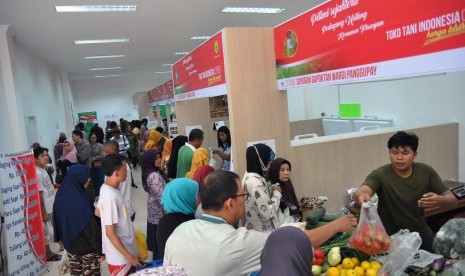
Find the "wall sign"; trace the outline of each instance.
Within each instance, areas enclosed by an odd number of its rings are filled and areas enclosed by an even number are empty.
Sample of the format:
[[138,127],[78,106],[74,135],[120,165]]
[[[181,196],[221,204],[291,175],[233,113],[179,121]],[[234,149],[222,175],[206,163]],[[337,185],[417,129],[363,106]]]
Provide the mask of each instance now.
[[284,23],[274,28],[278,86],[281,90],[289,88],[393,78],[465,69],[465,2],[453,0],[388,0],[371,1],[367,0],[341,0],[330,1]]

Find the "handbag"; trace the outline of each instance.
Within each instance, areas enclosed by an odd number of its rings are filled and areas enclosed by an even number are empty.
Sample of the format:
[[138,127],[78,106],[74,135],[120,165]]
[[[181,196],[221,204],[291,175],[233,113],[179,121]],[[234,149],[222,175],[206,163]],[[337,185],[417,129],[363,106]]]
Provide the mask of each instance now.
[[92,166],[94,169],[98,169],[102,168],[102,160],[98,159],[99,160],[94,160],[92,164]]

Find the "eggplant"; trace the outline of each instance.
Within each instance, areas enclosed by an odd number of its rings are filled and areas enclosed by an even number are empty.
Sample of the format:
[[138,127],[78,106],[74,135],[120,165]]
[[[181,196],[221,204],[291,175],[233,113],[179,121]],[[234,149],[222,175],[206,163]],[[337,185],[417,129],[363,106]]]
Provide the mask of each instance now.
[[443,269],[446,262],[446,259],[443,257],[440,258],[435,260],[434,260],[430,266],[431,267],[433,271],[437,272],[441,272]]

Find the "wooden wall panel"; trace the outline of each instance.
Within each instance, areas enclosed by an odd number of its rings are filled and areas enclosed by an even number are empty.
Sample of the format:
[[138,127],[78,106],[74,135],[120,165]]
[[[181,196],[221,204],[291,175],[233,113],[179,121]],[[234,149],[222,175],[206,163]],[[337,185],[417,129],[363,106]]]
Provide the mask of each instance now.
[[242,177],[246,169],[245,156],[247,142],[260,140],[275,139],[278,155],[286,156],[289,149],[289,125],[286,93],[277,91],[273,34],[273,28],[224,28],[223,34],[225,66],[228,94],[228,103],[232,141],[233,170]]
[[202,99],[197,99],[182,101],[176,103],[176,114],[178,130],[179,134],[186,135],[185,128],[186,126],[197,125],[202,125],[205,137],[203,142],[202,147],[208,149],[208,147],[217,148],[217,142],[216,133],[213,129],[213,125],[210,118],[209,98],[200,98]]

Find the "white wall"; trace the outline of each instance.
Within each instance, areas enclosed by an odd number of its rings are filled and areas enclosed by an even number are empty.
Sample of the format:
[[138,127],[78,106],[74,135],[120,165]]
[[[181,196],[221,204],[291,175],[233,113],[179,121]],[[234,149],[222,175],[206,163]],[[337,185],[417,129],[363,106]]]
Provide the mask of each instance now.
[[[60,73],[51,66],[20,47],[15,47],[14,53],[15,59],[15,83],[16,93],[20,94],[24,118],[31,116],[35,116],[37,125],[38,142],[43,146],[51,149],[55,144],[58,138],[59,132],[66,132],[66,124],[60,80]],[[25,145],[26,148],[31,145]]]
[[318,118],[322,112],[326,112],[327,116],[338,113],[338,106],[339,102],[338,91],[339,89],[340,103],[361,103],[362,115],[374,115],[381,119],[393,119],[395,127],[404,128],[411,128],[449,122],[459,122],[459,175],[460,181],[465,181],[465,71],[461,71],[439,75],[398,80],[328,86],[288,90],[289,116],[289,121],[295,121]]
[[[97,78],[93,80],[77,81],[72,82],[71,85],[75,105],[74,114],[77,120],[77,113],[82,112],[89,112],[96,111],[99,125],[104,129],[107,120],[105,116],[114,114],[115,118],[110,119],[119,122],[120,117],[129,120],[139,119],[138,105],[134,105],[133,98],[133,94],[144,91],[148,91],[157,85],[154,80],[141,78],[136,80],[122,77],[116,78]],[[147,106],[149,104],[147,97]]]
[[[8,124],[10,123],[8,120],[8,114],[6,108],[6,100],[4,88],[2,69],[1,65],[0,68],[0,129],[2,129],[2,133],[9,132],[9,129]],[[2,138],[2,142],[0,146],[0,152],[9,152],[8,147],[6,147],[6,145],[10,145],[12,144],[11,135],[4,135],[3,133]]]

